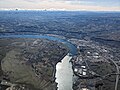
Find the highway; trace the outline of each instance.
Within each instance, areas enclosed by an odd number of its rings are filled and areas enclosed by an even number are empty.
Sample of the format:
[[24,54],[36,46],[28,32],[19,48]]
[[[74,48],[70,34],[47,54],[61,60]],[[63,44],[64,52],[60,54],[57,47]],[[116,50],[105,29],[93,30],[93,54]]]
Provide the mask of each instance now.
[[119,73],[118,74],[116,74],[116,81],[115,86],[115,90],[117,90],[119,78],[119,74],[120,73],[119,68],[119,67],[116,63],[115,61],[110,58],[109,60],[113,62],[116,67],[116,71],[117,69],[116,73]]

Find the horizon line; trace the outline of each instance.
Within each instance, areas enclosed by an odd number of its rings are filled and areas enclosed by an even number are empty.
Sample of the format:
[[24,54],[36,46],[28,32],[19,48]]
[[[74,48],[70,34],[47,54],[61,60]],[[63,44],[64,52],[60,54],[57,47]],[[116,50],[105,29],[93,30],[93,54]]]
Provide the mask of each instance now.
[[96,12],[120,12],[120,10],[87,10],[83,9],[79,10],[74,10],[60,9],[22,9],[16,8],[14,9],[0,9],[0,11],[83,11]]

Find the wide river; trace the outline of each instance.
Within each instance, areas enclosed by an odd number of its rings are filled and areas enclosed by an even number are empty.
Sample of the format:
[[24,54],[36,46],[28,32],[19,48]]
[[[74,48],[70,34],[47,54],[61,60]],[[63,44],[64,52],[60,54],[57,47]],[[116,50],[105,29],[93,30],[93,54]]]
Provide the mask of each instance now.
[[[72,90],[73,79],[73,75],[72,64],[69,62],[72,57],[72,56],[71,55],[74,55],[77,53],[77,50],[75,46],[71,43],[64,39],[62,39],[55,37],[44,35],[0,35],[0,38],[42,38],[55,41],[61,42],[65,44],[70,50],[68,54],[64,57],[61,62],[59,62],[56,66],[56,73],[55,75],[56,79],[57,84],[58,82],[57,88],[58,86],[58,90]],[[69,54],[70,54],[71,54],[70,56]]]
[[57,88],[58,86],[58,90],[72,90],[73,80],[73,75],[72,64],[69,62],[72,57],[70,56],[68,55],[70,54],[67,55],[63,58],[61,62],[59,62],[56,66],[56,76],[55,74],[56,78],[56,82],[58,83]]

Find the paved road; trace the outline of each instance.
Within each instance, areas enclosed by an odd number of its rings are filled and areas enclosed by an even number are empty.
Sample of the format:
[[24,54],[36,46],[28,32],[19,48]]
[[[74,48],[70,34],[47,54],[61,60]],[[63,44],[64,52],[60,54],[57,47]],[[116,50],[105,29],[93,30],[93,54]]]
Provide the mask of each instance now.
[[115,90],[117,90],[119,78],[119,73],[120,73],[119,68],[119,67],[116,63],[115,61],[110,58],[110,59],[114,64],[116,67],[117,72],[115,73],[118,73],[118,75],[116,75],[116,81],[115,86]]

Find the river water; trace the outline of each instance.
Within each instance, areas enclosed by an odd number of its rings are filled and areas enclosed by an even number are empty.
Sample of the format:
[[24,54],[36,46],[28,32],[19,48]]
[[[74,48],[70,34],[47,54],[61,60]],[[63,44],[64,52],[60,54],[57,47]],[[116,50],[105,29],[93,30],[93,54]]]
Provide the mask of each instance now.
[[66,55],[62,60],[62,61],[57,64],[56,67],[56,76],[55,74],[56,78],[56,82],[58,83],[57,88],[58,86],[58,90],[72,90],[73,80],[73,75],[72,64],[69,62],[72,57],[68,55]]
[[76,46],[71,43],[68,41],[64,39],[61,39],[56,37],[44,35],[0,35],[0,38],[41,38],[55,41],[64,43],[64,45],[66,45],[69,49],[71,54],[74,55],[76,54],[77,50]]
[[[73,75],[72,64],[69,62],[72,57],[72,56],[71,57],[68,53],[62,60],[62,61],[57,64],[56,67],[56,73],[55,75],[56,79],[57,84],[58,82],[57,88],[58,86],[58,90],[72,90],[73,79]],[[77,51],[76,47],[71,43],[66,40],[50,36],[44,35],[0,35],[0,38],[42,38],[50,40],[52,40],[64,43],[70,50],[69,53],[72,55],[75,55]]]

